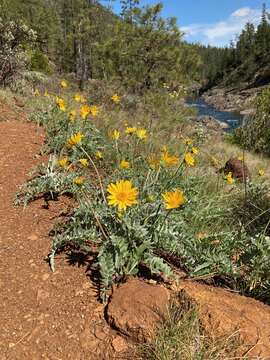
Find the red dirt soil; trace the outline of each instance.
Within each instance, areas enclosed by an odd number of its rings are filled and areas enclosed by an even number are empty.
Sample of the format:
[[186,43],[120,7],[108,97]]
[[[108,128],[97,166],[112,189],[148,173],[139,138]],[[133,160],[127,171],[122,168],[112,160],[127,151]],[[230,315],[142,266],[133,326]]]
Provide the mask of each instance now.
[[44,201],[40,200],[33,203],[24,210],[20,207],[14,207],[13,202],[18,186],[25,182],[28,173],[40,160],[38,153],[44,141],[44,134],[35,125],[21,121],[15,121],[11,114],[11,120],[7,120],[8,110],[0,103],[0,113],[5,113],[5,121],[0,122],[0,251],[1,258],[0,267],[1,276],[0,281],[1,303],[0,321],[1,325],[0,340],[0,360],[37,360],[41,359],[52,360],[69,359],[76,360],[107,359],[126,358],[121,351],[126,348],[122,338],[119,345],[119,336],[109,327],[104,319],[104,308],[98,301],[95,284],[91,281],[86,272],[87,266],[70,265],[65,254],[60,255],[56,261],[56,272],[52,273],[45,258],[49,251],[50,245],[48,233],[59,213],[69,205],[67,201],[56,202],[47,210],[42,207]]

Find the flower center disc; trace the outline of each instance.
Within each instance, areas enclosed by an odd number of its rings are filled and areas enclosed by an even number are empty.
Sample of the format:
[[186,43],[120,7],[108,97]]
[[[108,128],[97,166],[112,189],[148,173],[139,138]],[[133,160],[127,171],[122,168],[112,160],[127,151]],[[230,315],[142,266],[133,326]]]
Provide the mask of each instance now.
[[127,194],[124,192],[119,192],[116,196],[118,201],[123,202],[125,202],[127,199]]

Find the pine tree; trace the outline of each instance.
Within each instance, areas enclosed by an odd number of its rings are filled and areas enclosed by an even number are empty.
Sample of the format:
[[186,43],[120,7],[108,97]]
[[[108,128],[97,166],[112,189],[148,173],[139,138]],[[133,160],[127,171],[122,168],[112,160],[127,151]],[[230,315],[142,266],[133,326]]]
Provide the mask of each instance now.
[[263,4],[262,14],[260,23],[257,30],[255,43],[256,49],[256,53],[257,59],[262,61],[266,58],[270,51],[270,25],[269,25],[267,13],[266,8],[266,4]]

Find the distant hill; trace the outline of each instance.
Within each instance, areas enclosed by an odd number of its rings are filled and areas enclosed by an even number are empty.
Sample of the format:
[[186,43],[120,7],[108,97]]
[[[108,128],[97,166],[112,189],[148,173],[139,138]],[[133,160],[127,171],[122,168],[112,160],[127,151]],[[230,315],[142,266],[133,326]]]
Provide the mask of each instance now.
[[220,48],[208,46],[208,47],[198,45],[194,45],[200,54],[204,64],[201,70],[201,77],[205,90],[217,85],[226,86],[231,86],[245,88],[255,87],[270,84],[270,25],[269,21],[270,17],[266,10],[266,6],[263,5],[261,21],[257,28],[251,23],[247,23],[244,29],[235,42],[231,42],[230,46],[225,48]]

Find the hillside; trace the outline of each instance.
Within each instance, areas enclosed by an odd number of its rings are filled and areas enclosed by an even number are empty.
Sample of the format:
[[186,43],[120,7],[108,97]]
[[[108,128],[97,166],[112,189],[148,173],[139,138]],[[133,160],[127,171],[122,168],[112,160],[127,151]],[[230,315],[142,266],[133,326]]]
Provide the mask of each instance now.
[[[211,89],[206,95],[206,99],[220,108],[228,109],[247,110],[252,106],[251,102],[257,94],[261,93],[264,87],[269,86],[270,82],[270,70],[269,66],[270,46],[270,29],[269,16],[264,3],[259,24],[257,28],[251,23],[247,23],[239,36],[233,41],[229,47],[221,48],[206,46],[194,45],[201,56],[204,64],[201,71],[202,85],[201,93]],[[220,89],[220,97],[215,100],[216,93]],[[220,104],[220,99],[224,97],[223,104]]]

